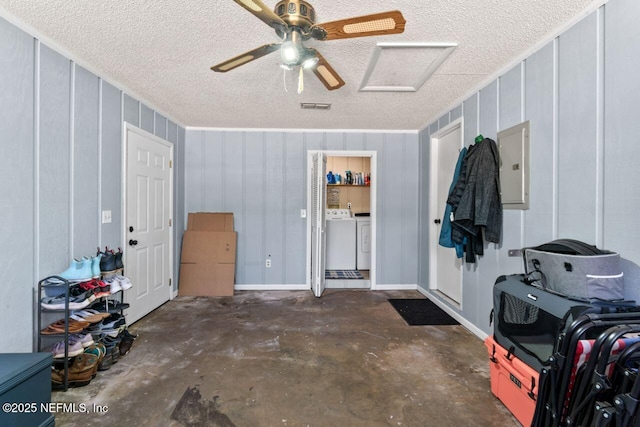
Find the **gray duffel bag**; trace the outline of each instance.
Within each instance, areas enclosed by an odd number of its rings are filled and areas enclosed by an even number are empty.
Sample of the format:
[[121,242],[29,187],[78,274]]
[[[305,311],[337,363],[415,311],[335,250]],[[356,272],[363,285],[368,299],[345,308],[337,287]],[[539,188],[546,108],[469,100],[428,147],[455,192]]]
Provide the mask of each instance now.
[[589,300],[596,299],[612,301],[617,300],[623,300],[625,296],[624,279],[619,254],[603,250],[579,241],[568,239],[560,239],[536,247],[524,249],[523,254],[527,281],[545,290],[572,297],[583,298]]

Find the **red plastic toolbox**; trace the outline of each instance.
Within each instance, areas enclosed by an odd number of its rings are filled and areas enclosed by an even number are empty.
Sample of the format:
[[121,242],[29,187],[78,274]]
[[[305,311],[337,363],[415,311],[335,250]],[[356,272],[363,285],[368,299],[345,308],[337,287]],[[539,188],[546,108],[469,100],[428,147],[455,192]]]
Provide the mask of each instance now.
[[530,426],[533,418],[537,398],[539,373],[534,369],[526,364],[495,342],[491,335],[484,342],[489,354],[490,365],[491,391],[512,413],[519,422],[525,426]]

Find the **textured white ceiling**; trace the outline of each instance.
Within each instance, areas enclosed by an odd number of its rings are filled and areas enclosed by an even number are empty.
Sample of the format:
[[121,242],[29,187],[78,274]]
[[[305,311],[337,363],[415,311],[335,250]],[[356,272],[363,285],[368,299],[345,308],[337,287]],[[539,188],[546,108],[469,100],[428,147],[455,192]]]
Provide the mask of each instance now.
[[[351,0],[312,0],[318,23],[396,9],[401,10],[407,22],[404,34],[321,42],[311,40],[305,44],[317,48],[347,83],[343,88],[329,93],[310,71],[305,72],[304,93],[297,95],[297,72],[286,74],[286,93],[277,52],[227,73],[213,73],[210,66],[263,44],[280,41],[274,31],[231,0],[0,0],[0,7],[68,50],[81,64],[87,64],[106,78],[129,88],[152,105],[186,125],[235,128],[384,129],[419,129],[454,102],[592,4],[594,0]],[[458,47],[419,91],[406,93],[357,92],[376,44],[380,42],[456,42]],[[332,103],[332,110],[300,110],[300,102]],[[273,6],[277,0],[266,0],[265,4]]]

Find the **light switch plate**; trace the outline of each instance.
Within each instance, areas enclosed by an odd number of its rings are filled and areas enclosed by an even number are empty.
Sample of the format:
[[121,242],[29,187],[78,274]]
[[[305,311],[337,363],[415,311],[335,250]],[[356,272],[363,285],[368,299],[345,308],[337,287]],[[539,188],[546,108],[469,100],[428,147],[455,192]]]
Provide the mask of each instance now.
[[301,209],[300,212],[300,216],[301,218],[305,218],[307,217],[307,213],[306,209]]
[[111,223],[112,221],[112,212],[109,210],[104,210],[106,211],[102,211],[102,223],[104,224]]

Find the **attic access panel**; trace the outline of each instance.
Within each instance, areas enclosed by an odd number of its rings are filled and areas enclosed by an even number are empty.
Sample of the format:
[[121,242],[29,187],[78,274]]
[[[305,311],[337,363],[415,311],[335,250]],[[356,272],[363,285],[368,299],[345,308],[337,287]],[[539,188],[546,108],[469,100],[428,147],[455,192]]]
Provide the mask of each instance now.
[[377,44],[360,87],[358,91],[401,92],[416,92],[438,68],[457,46],[457,43],[388,43],[382,42]]

